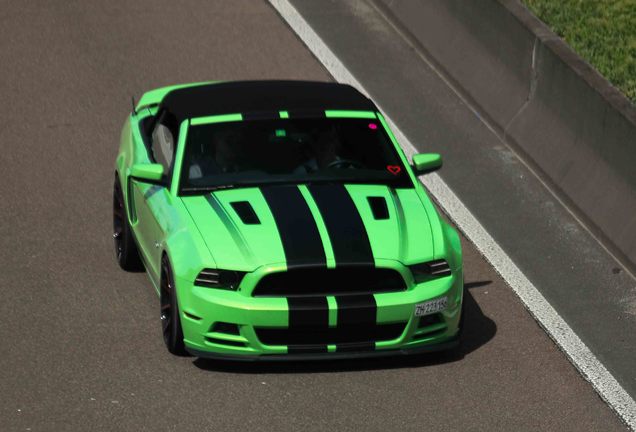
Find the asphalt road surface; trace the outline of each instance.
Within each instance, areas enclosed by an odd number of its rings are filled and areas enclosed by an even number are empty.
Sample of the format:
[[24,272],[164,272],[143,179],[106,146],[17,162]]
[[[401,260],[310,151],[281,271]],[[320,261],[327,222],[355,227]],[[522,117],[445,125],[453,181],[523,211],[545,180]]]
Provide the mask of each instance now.
[[0,2],[0,197],[0,324],[0,431],[283,430],[625,430],[622,424],[537,325],[510,290],[469,243],[464,242],[466,281],[468,285],[466,343],[460,360],[443,356],[308,363],[243,365],[172,357],[164,348],[160,332],[158,299],[144,273],[122,273],[115,262],[111,234],[113,164],[122,123],[130,108],[130,96],[165,84],[215,79],[287,78],[329,80],[329,75],[265,1],[255,0],[204,2],[126,1]]

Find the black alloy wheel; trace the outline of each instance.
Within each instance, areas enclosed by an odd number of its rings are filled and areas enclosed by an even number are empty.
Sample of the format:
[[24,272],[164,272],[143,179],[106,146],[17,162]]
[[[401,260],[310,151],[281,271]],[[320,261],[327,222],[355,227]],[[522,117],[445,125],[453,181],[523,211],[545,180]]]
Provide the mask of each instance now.
[[160,317],[164,342],[169,352],[175,355],[182,356],[187,355],[183,339],[183,333],[181,325],[176,293],[172,272],[168,258],[164,255],[162,263],[160,290]]

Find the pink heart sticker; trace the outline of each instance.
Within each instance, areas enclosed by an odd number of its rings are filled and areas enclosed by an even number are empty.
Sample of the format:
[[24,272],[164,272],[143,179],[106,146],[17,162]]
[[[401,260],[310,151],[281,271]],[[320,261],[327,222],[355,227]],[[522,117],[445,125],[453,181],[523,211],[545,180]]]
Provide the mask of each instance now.
[[401,167],[396,165],[387,165],[387,170],[394,175],[396,175],[400,173],[401,171]]

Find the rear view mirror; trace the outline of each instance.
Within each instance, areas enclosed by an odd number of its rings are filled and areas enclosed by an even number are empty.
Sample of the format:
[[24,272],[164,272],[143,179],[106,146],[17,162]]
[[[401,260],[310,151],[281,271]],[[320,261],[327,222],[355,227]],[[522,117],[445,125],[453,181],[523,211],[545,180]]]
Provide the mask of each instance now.
[[417,176],[429,173],[434,171],[442,167],[442,158],[440,154],[436,153],[424,153],[414,155],[412,159],[413,164],[412,166]]
[[155,184],[161,184],[163,178],[164,172],[163,166],[160,164],[136,164],[132,166],[130,175],[135,179],[144,182]]

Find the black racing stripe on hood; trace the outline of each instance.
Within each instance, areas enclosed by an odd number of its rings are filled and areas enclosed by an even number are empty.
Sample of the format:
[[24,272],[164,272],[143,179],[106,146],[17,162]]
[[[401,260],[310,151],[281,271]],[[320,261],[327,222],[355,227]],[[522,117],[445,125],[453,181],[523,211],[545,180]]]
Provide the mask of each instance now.
[[309,186],[309,190],[319,209],[327,229],[335,257],[336,265],[347,264],[355,264],[374,265],[374,259],[367,232],[362,219],[352,199],[344,185],[316,185]]
[[326,265],[326,258],[321,238],[313,216],[306,202],[299,189],[295,186],[267,186],[260,189],[273,215],[280,236],[288,266],[299,265]]

